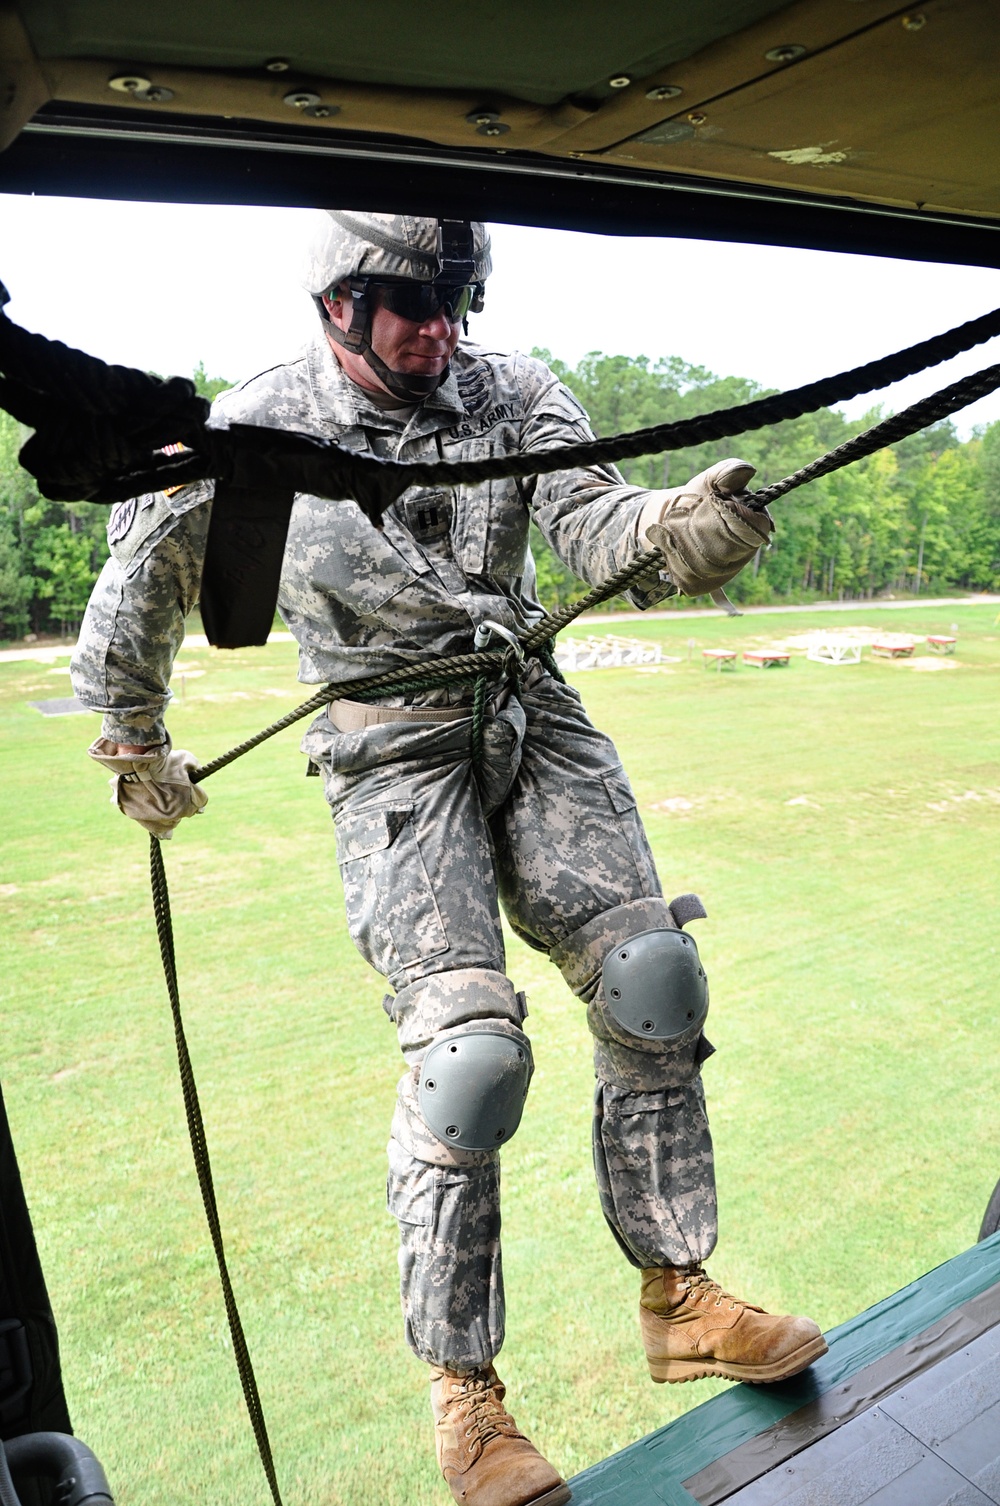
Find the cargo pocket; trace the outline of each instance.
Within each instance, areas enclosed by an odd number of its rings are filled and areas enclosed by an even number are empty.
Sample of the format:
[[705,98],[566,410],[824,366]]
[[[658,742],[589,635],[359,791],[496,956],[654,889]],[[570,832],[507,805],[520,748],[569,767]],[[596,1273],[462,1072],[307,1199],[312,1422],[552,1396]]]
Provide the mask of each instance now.
[[399,1223],[418,1228],[431,1225],[433,1212],[434,1168],[416,1159],[394,1140],[390,1139],[388,1149],[389,1167],[387,1177],[387,1210]]
[[411,806],[367,807],[339,816],[336,822],[337,856],[343,882],[348,928],[357,948],[373,967],[396,984],[401,969],[446,951],[449,945],[419,844]]
[[621,1098],[616,1105],[616,1110],[621,1118],[650,1113],[658,1113],[669,1107],[677,1107],[683,1100],[683,1095],[671,1090],[660,1090],[652,1092],[631,1092]]
[[612,768],[601,771],[600,775],[613,811],[617,815],[623,836],[633,859],[640,885],[640,896],[654,896],[661,893],[651,852],[638,814],[636,800],[627,777],[621,765]]

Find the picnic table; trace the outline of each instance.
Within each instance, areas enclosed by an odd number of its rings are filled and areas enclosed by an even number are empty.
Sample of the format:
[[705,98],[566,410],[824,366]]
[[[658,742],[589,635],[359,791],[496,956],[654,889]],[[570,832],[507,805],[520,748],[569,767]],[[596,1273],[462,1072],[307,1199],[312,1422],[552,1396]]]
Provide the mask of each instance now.
[[760,650],[744,650],[743,659],[745,663],[756,665],[761,668],[787,666],[791,655],[787,651],[762,649]]
[[929,635],[926,640],[928,646],[937,652],[948,654],[954,654],[957,640],[955,636],[943,635]]
[[714,665],[719,672],[724,668],[735,668],[736,654],[735,650],[719,648],[708,648],[701,650],[706,669]]
[[872,643],[871,651],[874,656],[884,657],[892,659],[911,657],[915,646],[913,638],[887,638]]
[[859,663],[861,659],[861,642],[843,634],[818,635],[807,649],[807,658],[811,661],[837,664],[850,663]]

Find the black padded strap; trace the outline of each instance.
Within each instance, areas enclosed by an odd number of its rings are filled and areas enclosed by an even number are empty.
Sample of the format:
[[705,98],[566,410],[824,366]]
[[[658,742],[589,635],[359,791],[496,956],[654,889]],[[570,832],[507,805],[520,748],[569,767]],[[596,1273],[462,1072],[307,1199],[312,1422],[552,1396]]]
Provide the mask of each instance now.
[[245,488],[221,482],[215,490],[201,586],[201,612],[206,634],[214,646],[231,649],[265,644],[274,621],[282,562],[294,492],[277,488]]
[[692,920],[706,918],[707,912],[698,894],[688,893],[678,896],[667,905],[679,929],[683,929],[686,924]]

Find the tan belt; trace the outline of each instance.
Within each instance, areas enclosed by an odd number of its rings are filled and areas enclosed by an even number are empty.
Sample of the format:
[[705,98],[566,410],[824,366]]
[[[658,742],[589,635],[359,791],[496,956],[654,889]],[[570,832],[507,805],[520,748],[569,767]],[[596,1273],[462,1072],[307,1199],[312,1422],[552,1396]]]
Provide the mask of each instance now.
[[[407,722],[443,723],[471,717],[472,707],[388,707],[356,702],[344,699],[330,703],[327,709],[328,718],[338,731],[351,732],[371,726],[395,722]],[[496,695],[488,704],[489,711],[495,712],[498,708]]]
[[[342,699],[338,699],[327,706],[328,719],[338,731],[345,732],[360,730],[367,727],[395,722],[416,723],[444,723],[471,717],[473,707],[424,707],[418,706],[388,707]],[[525,689],[529,689],[548,673],[538,660],[532,658],[520,680]],[[510,686],[504,685],[487,700],[486,707],[488,715],[495,715],[506,705],[511,693]]]

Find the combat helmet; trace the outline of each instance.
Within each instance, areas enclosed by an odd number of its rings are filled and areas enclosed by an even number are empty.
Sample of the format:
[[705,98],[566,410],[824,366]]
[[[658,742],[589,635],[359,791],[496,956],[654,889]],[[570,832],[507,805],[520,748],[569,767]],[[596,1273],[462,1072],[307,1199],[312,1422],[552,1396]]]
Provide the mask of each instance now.
[[[427,320],[443,308],[451,320],[465,322],[468,313],[482,310],[486,280],[492,269],[489,237],[484,223],[465,220],[425,218],[402,215],[328,210],[306,254],[301,281],[314,300],[328,336],[347,349],[359,353],[391,393],[407,401],[417,401],[435,390],[447,378],[448,368],[434,377],[394,371],[372,350],[371,333],[373,309],[372,293],[377,289],[385,305],[405,318]],[[352,318],[347,332],[341,330],[329,319],[322,295],[334,294],[346,280],[352,296]]]

